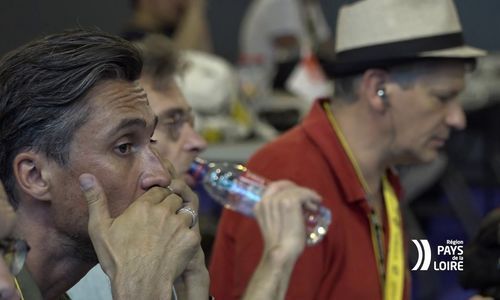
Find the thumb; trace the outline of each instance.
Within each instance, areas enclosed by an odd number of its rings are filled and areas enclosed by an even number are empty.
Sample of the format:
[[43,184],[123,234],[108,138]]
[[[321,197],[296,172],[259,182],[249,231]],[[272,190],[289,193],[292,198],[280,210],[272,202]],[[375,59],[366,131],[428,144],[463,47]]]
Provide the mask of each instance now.
[[86,199],[88,205],[89,215],[89,230],[96,227],[100,227],[110,222],[111,217],[110,216],[108,209],[106,196],[100,184],[97,180],[94,175],[86,173],[80,174],[79,180],[81,189]]

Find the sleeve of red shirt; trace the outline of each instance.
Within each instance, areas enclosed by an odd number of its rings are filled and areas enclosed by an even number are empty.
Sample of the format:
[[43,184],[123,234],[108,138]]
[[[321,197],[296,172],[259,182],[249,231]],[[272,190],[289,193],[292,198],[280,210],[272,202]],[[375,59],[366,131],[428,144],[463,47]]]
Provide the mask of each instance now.
[[[246,287],[257,266],[262,254],[263,244],[259,228],[255,220],[231,211],[224,210],[218,228],[210,265],[211,287],[211,292],[217,299],[240,299],[244,293]],[[308,247],[297,261],[289,286],[286,299],[314,299],[322,279],[323,269],[327,260],[324,256],[324,243],[312,247]],[[248,166],[251,171],[272,180],[285,178],[294,181],[293,174],[282,174],[286,168],[280,168],[281,165],[285,166],[290,164],[290,160],[281,152],[274,155],[267,152],[264,156],[257,155],[250,160]]]

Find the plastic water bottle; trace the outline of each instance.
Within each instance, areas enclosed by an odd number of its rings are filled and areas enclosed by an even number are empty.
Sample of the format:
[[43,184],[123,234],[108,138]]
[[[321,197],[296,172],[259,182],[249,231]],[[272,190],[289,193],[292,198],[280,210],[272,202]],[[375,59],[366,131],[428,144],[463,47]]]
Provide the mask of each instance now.
[[[250,172],[242,165],[236,164],[208,162],[196,157],[190,168],[189,173],[196,181],[201,182],[209,195],[217,202],[221,204],[226,208],[233,210],[248,216],[253,216],[253,208],[257,202],[259,202],[266,187],[267,181],[263,178]],[[306,245],[312,245],[317,244],[325,235],[331,222],[331,213],[329,209],[321,205],[317,211],[312,211],[304,208],[304,216],[306,227]]]

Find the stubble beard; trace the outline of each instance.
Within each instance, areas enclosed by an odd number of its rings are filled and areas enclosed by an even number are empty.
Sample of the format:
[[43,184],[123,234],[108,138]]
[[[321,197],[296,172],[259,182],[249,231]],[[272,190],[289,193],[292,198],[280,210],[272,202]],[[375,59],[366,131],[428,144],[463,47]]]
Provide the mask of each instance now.
[[99,262],[95,251],[92,243],[90,239],[87,235],[81,234],[71,234],[67,235],[68,239],[65,243],[64,241],[61,246],[62,246],[68,254],[69,252],[71,256],[87,264],[91,264],[95,265]]

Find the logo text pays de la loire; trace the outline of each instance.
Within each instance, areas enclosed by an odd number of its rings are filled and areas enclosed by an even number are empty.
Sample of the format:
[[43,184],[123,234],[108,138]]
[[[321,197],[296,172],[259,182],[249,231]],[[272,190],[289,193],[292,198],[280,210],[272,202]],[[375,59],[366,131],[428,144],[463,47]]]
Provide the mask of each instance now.
[[463,271],[463,246],[464,242],[461,240],[446,240],[446,244],[435,247],[435,251],[432,251],[431,246],[426,238],[418,240],[414,239],[412,241],[416,247],[418,254],[418,258],[416,263],[412,270],[413,271],[427,271],[432,265],[432,270],[439,271]]

